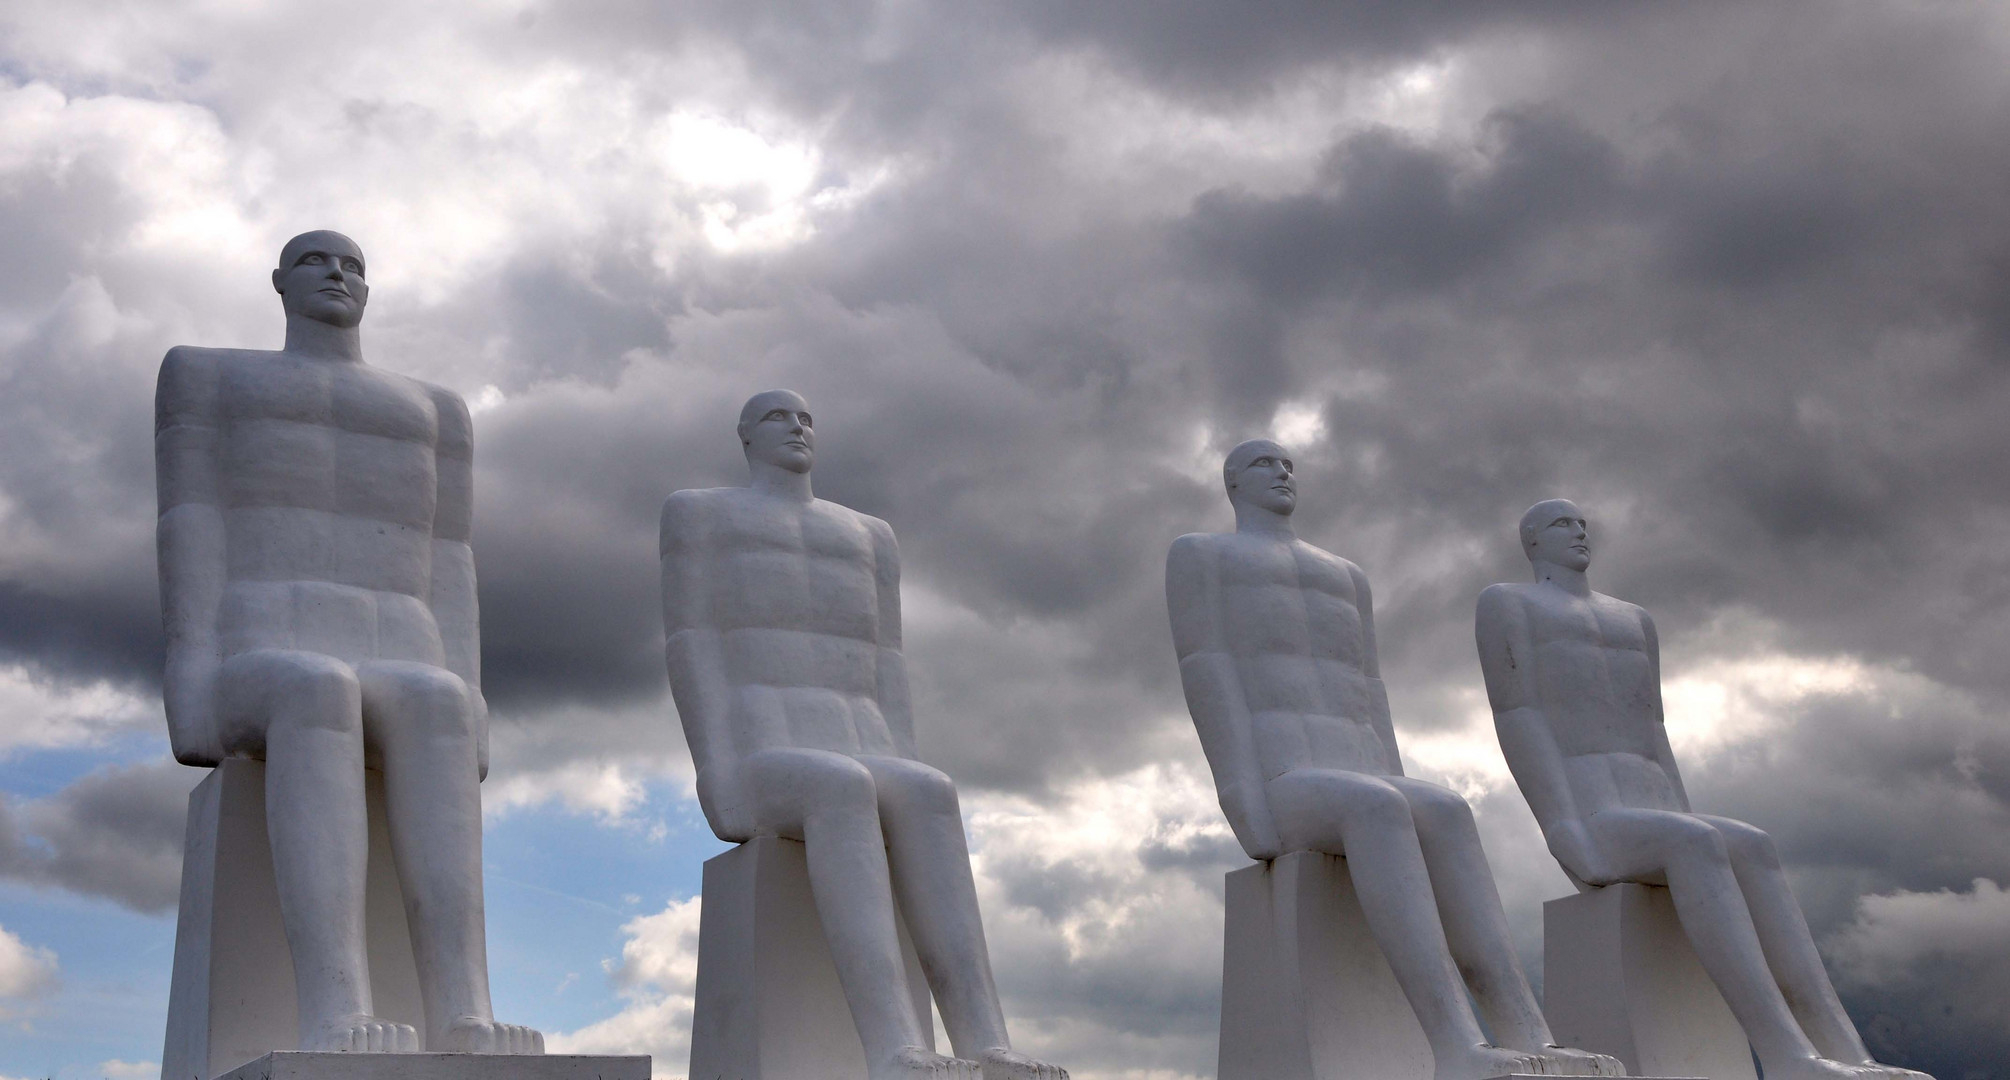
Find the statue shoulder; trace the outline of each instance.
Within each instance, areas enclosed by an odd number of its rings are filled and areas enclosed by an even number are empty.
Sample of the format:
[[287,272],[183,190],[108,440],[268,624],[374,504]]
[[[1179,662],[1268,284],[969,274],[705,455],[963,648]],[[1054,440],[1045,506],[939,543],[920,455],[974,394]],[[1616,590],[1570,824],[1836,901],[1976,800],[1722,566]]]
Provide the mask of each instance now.
[[1498,583],[1488,586],[1480,593],[1476,606],[1476,626],[1483,634],[1489,626],[1504,620],[1518,620],[1524,617],[1525,608],[1535,586],[1527,583]]
[[158,375],[156,399],[157,418],[162,422],[202,422],[196,417],[209,413],[215,404],[218,385],[228,367],[248,359],[272,355],[248,350],[220,349],[176,345],[165,353]]
[[450,389],[408,376],[398,376],[415,387],[432,402],[437,418],[437,451],[445,456],[473,459],[473,436],[471,411],[462,396]]
[[1176,565],[1192,565],[1210,560],[1218,553],[1225,538],[1224,534],[1202,533],[1189,533],[1177,537],[1168,548],[1167,561],[1169,570]]
[[661,551],[668,552],[673,545],[682,541],[701,525],[715,517],[736,494],[745,494],[746,488],[682,489],[672,493],[663,504],[660,521]]

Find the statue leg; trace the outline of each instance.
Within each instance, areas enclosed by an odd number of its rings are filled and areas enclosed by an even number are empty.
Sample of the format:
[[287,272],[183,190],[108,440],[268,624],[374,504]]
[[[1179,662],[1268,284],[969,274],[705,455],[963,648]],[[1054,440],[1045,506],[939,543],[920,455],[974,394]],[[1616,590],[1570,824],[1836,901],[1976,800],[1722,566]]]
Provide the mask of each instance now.
[[1769,1079],[1872,1076],[1869,1071],[1821,1058],[1791,1011],[1772,972],[1732,864],[1729,847],[1720,831],[1695,815],[1656,810],[1620,809],[1595,812],[1586,823],[1594,842],[1620,879],[1667,885],[1686,937],[1747,1035]]
[[402,889],[428,1027],[426,1047],[435,1052],[542,1053],[542,1035],[519,1025],[498,1024],[493,1017],[487,969],[482,871],[482,825],[476,753],[476,719],[467,687],[457,675],[432,665],[374,660],[358,667],[367,742],[384,775],[389,838]]
[[977,1080],[976,1065],[927,1053],[919,1018],[914,1015],[896,928],[885,837],[882,833],[874,777],[863,764],[846,755],[818,750],[780,749],[757,752],[745,760],[745,777],[752,793],[758,827],[804,843],[813,898],[839,978],[859,1032],[872,1080],[928,1075],[941,1080]]
[[1734,874],[1745,900],[1765,956],[1782,993],[1806,1035],[1823,1057],[1846,1062],[1869,1063],[1873,1060],[1841,1003],[1813,942],[1802,911],[1787,882],[1775,846],[1765,831],[1728,818],[1696,815],[1723,836]]
[[320,654],[283,650],[257,650],[233,656],[219,671],[217,700],[228,751],[261,752],[266,764],[266,810],[280,910],[295,973],[302,1051],[416,1051],[418,1037],[411,1027],[372,1016],[364,925],[364,895],[368,848],[360,691],[356,676],[344,662]]
[[1438,1078],[1495,1076],[1510,1072],[1545,1072],[1535,1055],[1488,1045],[1468,1001],[1464,982],[1451,954],[1409,800],[1388,778],[1334,770],[1300,769],[1269,780],[1266,788],[1285,850],[1313,850],[1344,855],[1367,923],[1432,1046]]

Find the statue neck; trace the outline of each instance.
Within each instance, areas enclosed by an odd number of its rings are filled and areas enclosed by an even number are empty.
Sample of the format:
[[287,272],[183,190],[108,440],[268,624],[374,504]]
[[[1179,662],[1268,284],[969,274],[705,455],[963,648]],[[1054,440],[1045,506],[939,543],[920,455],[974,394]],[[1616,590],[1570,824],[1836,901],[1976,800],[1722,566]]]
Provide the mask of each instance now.
[[1240,534],[1260,535],[1287,541],[1296,538],[1288,516],[1256,506],[1234,501],[1233,506],[1236,517],[1236,531]]
[[340,327],[302,316],[288,314],[284,350],[290,354],[331,361],[363,363],[359,327]]
[[750,487],[757,492],[795,502],[806,503],[813,501],[811,477],[807,470],[799,473],[764,462],[749,461]]
[[1585,571],[1546,562],[1537,562],[1532,565],[1537,583],[1553,585],[1577,597],[1588,598],[1592,591]]

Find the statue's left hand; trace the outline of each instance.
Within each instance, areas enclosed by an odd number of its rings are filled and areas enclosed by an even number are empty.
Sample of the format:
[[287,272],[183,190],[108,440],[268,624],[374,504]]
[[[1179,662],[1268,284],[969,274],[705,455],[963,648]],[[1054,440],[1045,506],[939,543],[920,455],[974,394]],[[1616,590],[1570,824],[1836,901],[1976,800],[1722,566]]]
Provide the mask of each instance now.
[[476,743],[478,778],[485,780],[489,770],[489,713],[485,698],[479,689],[470,688],[470,699]]

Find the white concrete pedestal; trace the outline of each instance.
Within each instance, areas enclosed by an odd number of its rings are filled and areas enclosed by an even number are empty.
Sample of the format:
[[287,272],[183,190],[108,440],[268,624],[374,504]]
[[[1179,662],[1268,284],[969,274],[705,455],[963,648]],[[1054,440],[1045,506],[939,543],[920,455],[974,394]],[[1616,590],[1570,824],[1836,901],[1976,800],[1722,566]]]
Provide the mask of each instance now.
[[[864,1080],[867,1074],[864,1052],[838,978],[811,895],[804,849],[800,842],[759,836],[704,863],[699,956],[689,1075],[704,1080]],[[928,986],[902,920],[899,929],[908,982],[921,1028],[933,1049],[933,1021]]]
[[218,1080],[651,1080],[651,1060],[647,1055],[619,1056],[566,1055],[484,1055],[460,1053],[391,1054],[278,1052],[267,1054],[234,1069]]
[[[190,796],[175,951],[162,1070],[163,1080],[208,1080],[274,1051],[298,1047],[298,1019],[293,964],[281,921],[265,815],[263,763],[228,759],[195,788]],[[375,1015],[413,1025],[423,1036],[426,1026],[398,877],[390,855],[381,775],[367,774],[370,839],[366,905],[369,962]]]
[[1222,1080],[1426,1080],[1433,1076],[1433,1055],[1409,1003],[1367,927],[1343,858],[1315,853],[1294,853],[1226,875],[1223,994],[1218,1076]]
[[1666,888],[1620,883],[1544,903],[1544,1012],[1558,1042],[1619,1057],[1631,1076],[1652,1075],[1706,1077],[1710,1080],[1757,1080],[1747,1038],[1700,963],[1681,928]]

